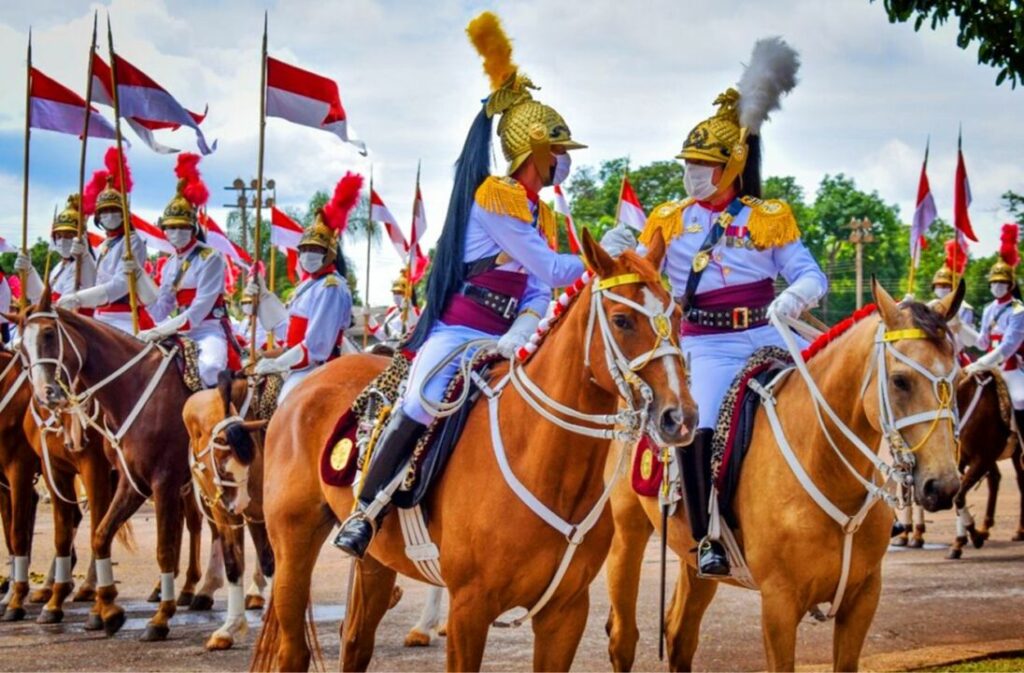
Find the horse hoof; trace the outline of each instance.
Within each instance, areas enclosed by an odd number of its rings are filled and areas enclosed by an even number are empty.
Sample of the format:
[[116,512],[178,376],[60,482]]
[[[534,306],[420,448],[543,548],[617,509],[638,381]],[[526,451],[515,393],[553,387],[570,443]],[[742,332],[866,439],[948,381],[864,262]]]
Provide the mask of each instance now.
[[161,599],[161,593],[159,588],[155,588],[147,598],[146,601],[149,603],[159,603]]
[[968,531],[972,545],[977,549],[982,548],[988,537],[987,532],[983,533],[969,528]]
[[205,645],[205,649],[209,651],[219,651],[228,650],[233,647],[233,639],[222,635],[215,633],[208,640]]
[[[908,544],[908,538],[904,536],[898,536],[890,541],[890,545],[896,547],[906,547]],[[610,629],[610,625],[608,628]]]
[[403,596],[403,590],[399,585],[394,585],[392,591],[390,602],[387,610],[393,609],[400,601]]
[[953,547],[951,547],[948,551],[946,558],[949,560],[959,560],[962,556],[962,549]]
[[31,604],[44,604],[50,601],[53,592],[51,587],[44,587],[39,589],[38,589],[30,594],[28,602]]
[[0,594],[6,595],[10,587],[10,580],[5,578],[4,580],[0,581]]
[[1011,539],[1011,541],[1018,542],[1024,541],[1024,530],[1019,529],[1014,535]]
[[249,595],[245,597],[245,602],[244,604],[245,610],[263,610],[265,606],[265,600],[263,596],[257,595]]
[[122,612],[117,612],[110,617],[103,620],[103,629],[107,636],[110,637],[114,636],[123,626],[126,621],[126,615]]
[[169,633],[169,626],[165,625],[159,625],[149,624],[140,639],[143,642],[154,642],[166,640]]
[[11,608],[9,605],[0,619],[0,621],[7,622],[15,622],[24,620],[27,614],[25,609],[21,607]]
[[194,595],[194,597],[189,605],[189,611],[208,611],[212,609],[214,602],[213,597],[205,594]]
[[177,607],[190,607],[195,597],[194,593],[188,592],[181,592],[178,597],[177,602]]
[[430,645],[431,641],[430,635],[414,628],[406,636],[404,640],[404,647],[426,647]]
[[62,623],[64,616],[64,612],[60,609],[56,609],[52,610],[44,608],[40,613],[36,621],[40,624],[53,624]]
[[98,631],[104,628],[103,620],[101,618],[98,613],[90,613],[87,618],[83,628],[87,631]]
[[437,629],[437,633],[439,637],[446,637],[447,635],[447,628],[446,624],[442,624],[444,625],[440,625]]
[[911,538],[908,542],[908,548],[918,549],[922,548],[924,544],[923,538]]
[[84,602],[94,602],[96,598],[96,592],[94,588],[86,587],[81,587],[74,595],[71,601],[77,603]]

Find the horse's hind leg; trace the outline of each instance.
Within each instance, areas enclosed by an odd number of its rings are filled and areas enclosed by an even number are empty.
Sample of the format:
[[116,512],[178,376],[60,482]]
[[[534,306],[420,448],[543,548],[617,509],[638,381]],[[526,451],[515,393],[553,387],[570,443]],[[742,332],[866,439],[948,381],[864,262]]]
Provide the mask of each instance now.
[[165,640],[169,632],[169,621],[175,613],[177,605],[174,590],[174,581],[178,568],[183,527],[182,512],[182,498],[177,484],[171,480],[155,483],[154,496],[157,525],[157,559],[160,570],[161,598],[157,611],[150,620],[140,640],[148,642]]
[[988,491],[986,503],[986,508],[983,523],[983,527],[979,530],[979,534],[983,535],[986,541],[990,536],[990,529],[994,526],[997,500],[1001,481],[1001,472],[997,464],[993,464],[991,468],[986,475],[987,487]]
[[405,647],[421,647],[430,645],[433,638],[437,633],[437,628],[440,621],[441,611],[441,606],[445,592],[444,588],[431,585],[428,590],[428,595],[418,622],[405,637],[404,643]]
[[[954,499],[954,504],[957,516],[957,533],[953,544],[947,554],[947,559],[959,559],[962,554],[962,550],[969,538],[975,548],[980,548],[988,537],[987,530],[984,534],[976,528],[974,519],[970,511],[966,500],[968,492],[987,474],[991,474],[993,470],[999,470],[996,466],[979,456],[970,463],[964,472],[960,488]],[[997,486],[1000,478],[996,477]]]
[[70,499],[74,499],[74,473],[50,472],[51,499],[54,522],[55,557],[53,562],[54,572],[54,583],[46,604],[36,620],[42,624],[60,623],[64,618],[63,603],[72,590],[73,586],[71,574],[71,558],[76,519],[81,520],[81,514],[77,502],[70,503],[63,500],[62,495]]
[[[182,607],[191,607],[196,594],[194,589],[202,578],[201,567],[201,544],[204,520],[192,494],[188,493],[183,498],[184,519],[189,533],[189,560],[186,572],[185,582],[177,599],[177,606]],[[193,482],[189,487],[197,488]]]
[[860,656],[867,632],[873,621],[879,599],[881,588],[880,571],[875,571],[864,580],[854,593],[845,597],[836,616],[833,649],[833,662],[835,671],[858,671]]
[[245,610],[262,610],[265,604],[264,591],[272,579],[275,567],[273,553],[270,544],[265,523],[250,522],[248,527],[256,554],[256,566],[252,582],[245,599]]
[[368,667],[373,653],[376,630],[381,620],[391,605],[392,593],[397,573],[368,555],[356,565],[355,580],[350,599],[346,606],[345,632],[340,634],[344,641],[344,660],[341,668],[346,671],[365,671]]
[[569,671],[584,631],[589,611],[589,587],[585,585],[574,594],[564,601],[552,602],[537,614],[532,621],[532,628],[535,636],[533,663],[533,670],[538,671]]
[[1012,538],[1012,541],[1024,541],[1024,456],[1022,456],[1022,448],[1019,443],[1012,457],[1012,461],[1015,469],[1017,483],[1020,494],[1020,512],[1017,531]]
[[668,654],[671,670],[676,671],[692,671],[692,663],[699,643],[700,629],[703,616],[717,592],[718,582],[698,578],[696,571],[684,560],[680,560],[680,572],[670,609],[666,617],[666,635]]
[[621,479],[616,486],[612,496],[612,511],[615,527],[607,563],[607,584],[610,602],[606,631],[609,637],[608,653],[614,671],[629,671],[634,663],[636,645],[639,638],[636,614],[644,551],[648,540],[654,530],[627,480]]
[[[214,593],[223,586],[225,581],[224,572],[224,557],[223,540],[218,526],[211,522],[208,522],[212,540],[207,566],[202,585],[192,601],[190,611],[206,611],[212,609],[214,602]],[[193,488],[197,487],[193,483]]]
[[762,627],[765,651],[767,658],[767,670],[772,671],[793,671],[795,666],[795,653],[797,629],[802,615],[798,598],[788,587],[776,587],[766,585],[762,587]]
[[8,601],[1,617],[2,621],[21,621],[26,615],[25,605],[29,591],[29,563],[36,508],[39,498],[33,486],[34,466],[31,462],[26,460],[8,466],[8,481],[11,491],[12,510],[10,532],[10,549],[12,557],[12,572],[11,585],[7,596]]

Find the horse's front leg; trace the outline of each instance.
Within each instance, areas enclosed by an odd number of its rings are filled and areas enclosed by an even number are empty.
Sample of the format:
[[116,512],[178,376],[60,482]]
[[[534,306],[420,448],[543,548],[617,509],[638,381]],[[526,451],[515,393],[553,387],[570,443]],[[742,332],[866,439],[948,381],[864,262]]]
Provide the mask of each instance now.
[[[182,607],[192,607],[196,594],[196,586],[202,578],[201,563],[201,545],[204,519],[191,492],[183,496],[183,507],[185,523],[189,536],[189,554],[185,582],[177,599],[177,606]],[[189,488],[196,488],[194,481]]]
[[[212,609],[214,602],[214,594],[225,584],[223,540],[218,526],[212,522],[208,522],[208,527],[211,533],[212,542],[206,570],[201,587],[192,602],[190,610],[197,611],[206,611]],[[192,488],[197,488],[194,482]]]
[[775,586],[767,584],[761,587],[762,603],[762,628],[764,644],[767,660],[768,671],[793,671],[795,666],[795,653],[797,630],[801,618],[804,612],[798,598],[789,586]]
[[118,594],[115,584],[111,556],[111,548],[114,535],[120,528],[143,503],[146,499],[130,485],[127,476],[122,475],[113,499],[99,526],[92,533],[92,548],[96,571],[96,602],[84,628],[88,630],[104,630],[108,636],[113,636],[123,626],[125,619],[124,610],[115,602]]
[[71,574],[73,543],[76,521],[82,518],[77,502],[67,502],[63,498],[74,499],[74,473],[52,471],[48,483],[50,487],[52,509],[54,518],[54,533],[55,555],[52,566],[53,570],[53,582],[46,604],[37,619],[40,624],[53,624],[61,622],[64,616],[63,607],[64,601],[74,588]]
[[157,525],[157,559],[160,570],[161,598],[158,609],[149,622],[140,640],[149,642],[166,640],[169,631],[169,621],[176,611],[177,604],[175,599],[174,580],[177,573],[183,525],[182,500],[178,483],[170,479],[154,484],[154,496]]
[[265,605],[265,590],[272,581],[275,568],[274,557],[267,532],[266,523],[261,522],[249,522],[248,529],[255,549],[257,561],[252,583],[247,592],[245,603],[245,610],[262,610]]
[[232,648],[236,638],[244,635],[248,629],[244,606],[244,592],[242,582],[244,574],[244,528],[235,528],[224,526],[220,529],[223,554],[223,565],[228,584],[227,612],[224,623],[210,637],[205,646],[207,650],[223,650]]
[[846,596],[837,614],[834,632],[833,662],[835,671],[858,671],[860,656],[868,629],[872,623],[878,603],[881,589],[880,568],[864,580],[855,592]]
[[569,671],[584,631],[589,611],[589,586],[585,583],[580,589],[563,601],[550,603],[533,618],[532,627],[535,639],[534,646],[533,667],[534,671]]
[[8,482],[11,494],[10,548],[11,558],[11,578],[8,593],[5,597],[6,602],[0,611],[2,621],[20,621],[26,617],[25,605],[29,592],[29,564],[36,509],[39,498],[33,486],[33,480],[38,464],[32,460],[25,459],[6,466]]

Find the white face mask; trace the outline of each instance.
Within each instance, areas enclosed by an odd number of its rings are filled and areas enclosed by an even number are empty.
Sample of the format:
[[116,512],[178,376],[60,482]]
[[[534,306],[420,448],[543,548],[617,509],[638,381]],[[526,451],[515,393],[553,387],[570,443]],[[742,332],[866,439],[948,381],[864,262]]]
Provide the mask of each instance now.
[[396,306],[400,306],[404,301],[404,296],[400,294],[393,294],[393,302]]
[[164,230],[165,236],[170,244],[177,250],[185,248],[190,242],[193,236],[192,228],[169,228]]
[[122,227],[122,213],[114,211],[111,212],[107,212],[99,214],[99,220],[102,227],[109,231],[114,231]]
[[687,195],[698,200],[705,200],[714,195],[717,190],[716,186],[712,180],[712,176],[714,172],[714,167],[700,165],[687,162],[685,166],[684,181],[684,185]]
[[53,240],[51,248],[58,253],[62,258],[67,259],[71,257],[71,249],[75,239],[62,238]]
[[567,153],[556,155],[556,164],[553,171],[552,184],[554,186],[562,184],[569,174],[571,169],[572,161],[571,156]]
[[951,288],[946,286],[936,286],[934,289],[934,293],[935,297],[939,299],[943,299],[951,293]]
[[323,266],[325,255],[319,252],[310,252],[300,251],[299,256],[299,263],[306,272],[311,274],[316,272]]
[[990,283],[990,290],[993,296],[998,299],[1006,295],[1010,288],[1010,284],[1003,282],[999,282],[995,283]]
[[246,316],[252,316],[252,303],[246,303],[241,305],[242,313]]

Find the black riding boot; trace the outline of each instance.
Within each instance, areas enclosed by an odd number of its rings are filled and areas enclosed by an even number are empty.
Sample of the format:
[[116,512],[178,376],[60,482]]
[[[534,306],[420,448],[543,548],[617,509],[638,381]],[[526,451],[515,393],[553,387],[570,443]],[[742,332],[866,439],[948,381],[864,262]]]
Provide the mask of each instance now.
[[723,546],[719,541],[708,539],[709,519],[709,502],[711,491],[711,445],[713,430],[706,428],[696,429],[693,444],[682,451],[682,475],[688,516],[693,537],[698,542],[697,551],[697,562],[700,573],[706,575],[727,576],[731,569]]
[[362,559],[380,523],[389,508],[384,508],[374,517],[367,516],[366,511],[374,501],[377,493],[387,485],[406,461],[415,441],[425,429],[424,425],[408,417],[399,409],[394,412],[376,444],[369,469],[363,474],[356,512],[345,521],[332,544],[351,556]]

